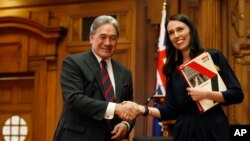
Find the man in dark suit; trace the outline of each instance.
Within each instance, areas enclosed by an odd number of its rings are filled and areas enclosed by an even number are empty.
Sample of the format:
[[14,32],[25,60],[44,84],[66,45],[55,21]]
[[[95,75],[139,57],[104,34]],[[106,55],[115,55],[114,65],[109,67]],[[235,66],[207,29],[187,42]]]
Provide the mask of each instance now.
[[[117,21],[113,17],[104,15],[96,18],[91,25],[89,39],[90,37],[91,49],[87,52],[70,55],[63,60],[62,72],[61,77],[61,82],[63,94],[63,108],[60,120],[54,137],[54,141],[105,141],[118,140],[122,141],[127,140],[129,134],[134,125],[135,121],[134,119],[139,110],[131,104],[121,103],[123,101],[132,101],[133,97],[132,76],[131,71],[126,68],[116,61],[111,58],[116,49],[117,39],[119,35],[119,26]],[[100,72],[102,65],[99,63],[103,60],[106,62],[109,79],[111,83],[110,90],[113,94],[113,101],[107,100],[104,93],[106,93],[102,83],[103,80]],[[129,116],[129,121],[123,121],[121,116],[125,113]]]

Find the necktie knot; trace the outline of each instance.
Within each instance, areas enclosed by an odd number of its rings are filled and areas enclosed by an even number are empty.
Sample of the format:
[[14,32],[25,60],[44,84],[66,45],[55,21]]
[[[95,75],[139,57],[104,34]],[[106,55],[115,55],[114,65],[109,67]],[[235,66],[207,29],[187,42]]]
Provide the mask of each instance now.
[[106,69],[107,64],[105,60],[101,60],[101,67],[102,69]]

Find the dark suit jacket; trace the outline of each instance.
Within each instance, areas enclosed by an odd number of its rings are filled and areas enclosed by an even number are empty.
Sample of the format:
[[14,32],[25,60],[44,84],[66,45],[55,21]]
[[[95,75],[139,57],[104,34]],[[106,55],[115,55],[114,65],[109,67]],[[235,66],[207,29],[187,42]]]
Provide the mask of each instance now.
[[[90,51],[84,53],[80,53],[68,56],[63,61],[62,71],[61,78],[61,82],[63,93],[63,108],[61,116],[54,138],[55,141],[103,141],[105,134],[105,123],[103,119],[108,103],[105,101],[101,84],[100,65],[92,52]],[[114,74],[116,91],[116,103],[119,103],[125,100],[133,100],[132,76],[131,72],[119,63],[111,59]],[[115,124],[116,124],[122,121],[116,115],[113,120]],[[131,130],[135,121],[130,121]]]

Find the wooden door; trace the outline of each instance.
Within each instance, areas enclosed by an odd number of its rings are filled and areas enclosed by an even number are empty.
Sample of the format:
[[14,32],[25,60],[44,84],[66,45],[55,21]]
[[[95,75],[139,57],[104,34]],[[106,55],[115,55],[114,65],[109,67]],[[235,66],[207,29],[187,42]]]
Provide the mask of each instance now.
[[34,76],[25,74],[20,77],[21,76],[9,75],[2,75],[0,78],[0,126],[1,124],[0,133],[0,140],[10,141],[15,140],[22,141],[20,140],[31,141],[33,133],[39,131],[37,130],[33,130],[33,124],[37,124],[35,123],[40,121],[35,118],[34,119],[33,113],[36,112],[33,105],[35,101],[34,100]]
[[55,98],[56,92],[55,92],[57,73],[56,59],[58,38],[63,34],[63,28],[57,27],[46,27],[28,19],[13,17],[1,17],[0,20],[0,93],[0,141],[46,141],[52,140],[55,126],[54,122],[55,104]]

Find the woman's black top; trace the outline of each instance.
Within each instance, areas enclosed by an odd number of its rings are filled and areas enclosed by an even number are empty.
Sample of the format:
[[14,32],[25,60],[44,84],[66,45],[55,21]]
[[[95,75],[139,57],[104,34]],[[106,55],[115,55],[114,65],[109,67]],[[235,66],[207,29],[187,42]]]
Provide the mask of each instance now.
[[222,92],[225,102],[218,105],[210,109],[204,113],[200,113],[195,102],[191,98],[187,93],[186,88],[188,87],[187,84],[182,76],[179,72],[177,68],[178,65],[176,63],[176,69],[174,69],[171,75],[167,84],[166,95],[166,105],[159,108],[161,116],[161,120],[176,119],[176,122],[174,126],[174,140],[177,141],[229,141],[229,125],[228,120],[222,109],[222,104],[224,106],[242,102],[244,97],[240,84],[232,69],[229,65],[227,61],[221,52],[217,50],[209,50],[208,52],[210,53],[215,65],[219,67],[219,71],[218,71],[227,87],[227,90]]

